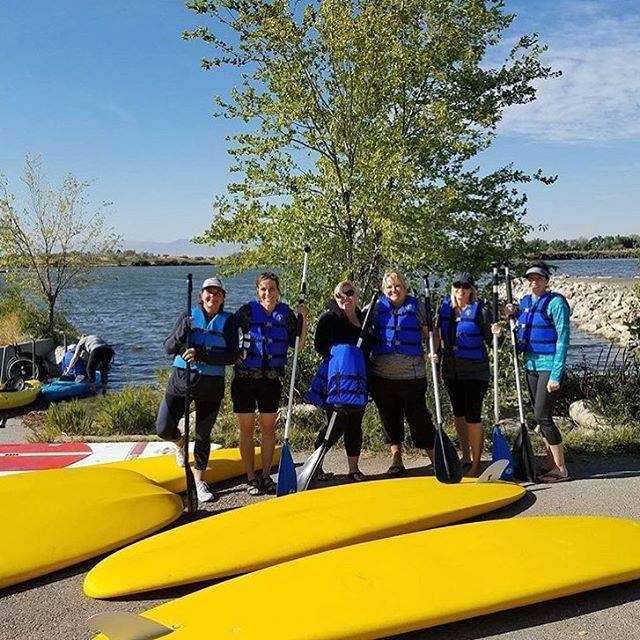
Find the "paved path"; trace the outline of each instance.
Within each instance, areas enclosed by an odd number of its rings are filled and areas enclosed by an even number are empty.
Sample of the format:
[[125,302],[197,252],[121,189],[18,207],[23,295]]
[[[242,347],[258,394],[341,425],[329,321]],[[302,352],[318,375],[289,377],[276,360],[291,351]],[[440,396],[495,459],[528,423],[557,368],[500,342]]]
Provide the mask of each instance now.
[[[515,640],[632,640],[640,638],[640,580],[632,583],[474,619],[402,636],[402,640],[474,640],[499,638]],[[137,600],[122,600],[114,602],[97,602],[83,596],[81,588],[84,575],[96,563],[96,559],[77,566],[5,591],[0,600],[0,640],[83,640],[91,637],[85,626],[86,619],[95,613],[114,610],[125,610],[139,613],[168,599],[189,593],[193,587],[171,590],[154,599],[144,596]],[[563,514],[602,514],[640,519],[640,458],[618,458],[595,461],[585,459],[573,461],[572,469],[576,479],[572,483],[533,486],[526,500],[484,518]],[[220,499],[207,508],[213,513],[260,499],[247,497],[242,483],[228,482],[220,487]],[[487,566],[483,575],[460,576],[461,588],[482,589],[483,585],[499,578],[499,568]],[[385,456],[364,458],[361,469],[367,474],[382,474],[389,464]],[[335,482],[344,481],[344,459],[341,453],[333,453],[324,468],[338,472]],[[273,593],[274,603],[274,631],[265,630],[265,640],[277,638],[277,616],[282,615],[284,600]],[[531,553],[543,554],[545,540],[526,540],[513,543],[530,545]],[[413,474],[423,474],[422,461],[415,460]],[[400,567],[399,581],[410,567]],[[48,524],[43,522],[43,536]],[[2,548],[1,553],[11,552]]]

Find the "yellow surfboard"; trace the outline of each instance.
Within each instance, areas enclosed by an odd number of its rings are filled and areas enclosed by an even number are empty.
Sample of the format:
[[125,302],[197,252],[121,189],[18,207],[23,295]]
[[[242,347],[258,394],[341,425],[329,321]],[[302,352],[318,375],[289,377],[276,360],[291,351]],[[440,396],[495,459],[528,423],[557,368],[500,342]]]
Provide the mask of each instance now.
[[25,406],[33,403],[40,392],[43,384],[37,380],[27,380],[25,383],[25,388],[21,391],[0,391],[0,410],[3,410]]
[[[138,472],[169,491],[179,493],[186,490],[185,470],[177,465],[174,455],[163,455],[127,461],[121,461],[96,465],[96,467],[107,467]],[[205,475],[205,481],[212,484],[242,475],[244,470],[238,448],[223,448],[212,451],[209,459],[210,463]],[[255,452],[255,465],[258,470],[262,465],[260,448],[256,447]],[[274,454],[273,465],[278,464],[280,456],[281,447],[277,446]],[[193,460],[192,454],[189,460]]]
[[2,551],[0,555],[0,588],[43,575],[117,548],[154,532],[178,518],[183,510],[182,499],[136,473],[124,470],[88,467],[80,469],[61,469],[18,474],[0,478],[0,502],[3,520],[1,527]]
[[[606,517],[551,516],[472,523],[383,539],[309,556],[224,582],[144,612],[143,617],[167,628],[162,640],[260,640],[273,637],[282,640],[365,640],[382,638],[594,589],[640,578],[640,522]],[[108,633],[97,637],[101,640],[121,621],[119,639],[143,638],[138,629],[146,625],[142,619],[116,613],[96,616],[89,624]],[[492,577],[474,587],[460,583],[460,575],[484,575]],[[274,597],[286,603],[286,614],[274,616]],[[545,540],[544,552],[532,552],[530,541]]]
[[[318,552],[366,541],[444,525],[494,510],[520,499],[526,492],[521,486],[510,483],[480,483],[467,479],[456,485],[441,484],[431,477],[373,481],[333,487],[289,495],[240,508],[173,529],[119,551],[100,562],[87,575],[84,584],[85,594],[95,598],[107,598],[244,573]],[[188,555],[179,551],[190,549]]]

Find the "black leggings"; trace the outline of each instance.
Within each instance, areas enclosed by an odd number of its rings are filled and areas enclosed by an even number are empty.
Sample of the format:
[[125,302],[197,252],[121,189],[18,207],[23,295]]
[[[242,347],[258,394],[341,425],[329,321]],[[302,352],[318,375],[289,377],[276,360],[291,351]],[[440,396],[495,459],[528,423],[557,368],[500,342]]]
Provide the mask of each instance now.
[[488,389],[489,382],[481,380],[457,380],[445,378],[444,383],[450,398],[453,413],[455,417],[464,417],[467,423],[475,424],[481,422],[482,406],[484,398]]
[[92,350],[89,355],[87,363],[87,372],[90,383],[95,383],[96,371],[99,370],[101,375],[101,384],[104,388],[108,383],[108,374],[110,366],[114,356],[114,350],[108,346],[100,346]]
[[383,427],[385,442],[392,445],[398,445],[403,443],[405,437],[404,430],[404,418],[408,423],[412,441],[415,447],[427,450],[433,449],[435,438],[435,428],[426,404],[427,377],[412,379],[401,380],[389,379],[373,376],[371,382],[371,393],[379,412]]
[[535,421],[539,426],[543,436],[550,445],[557,445],[562,443],[562,437],[559,430],[553,420],[553,410],[558,392],[549,393],[546,388],[550,375],[550,371],[530,372],[526,372],[528,386],[531,399],[533,406]]
[[[344,434],[344,444],[347,456],[352,457],[360,456],[363,442],[362,425],[364,414],[364,409],[360,411],[345,413],[338,413],[329,439],[329,447],[333,446]],[[316,450],[321,445],[324,440],[328,425],[328,423],[319,433],[316,439],[315,446]],[[327,420],[330,421],[333,411],[331,407],[326,410],[327,416]]]
[[[216,377],[207,386],[211,391],[206,398],[198,397],[194,398],[196,413],[195,440],[194,452],[195,468],[204,471],[207,467],[211,448],[210,441],[210,435],[216,420],[224,393],[224,376]],[[161,402],[156,421],[156,428],[158,436],[165,440],[177,441],[182,437],[178,429],[178,424],[185,412],[185,396],[175,395],[167,392]]]

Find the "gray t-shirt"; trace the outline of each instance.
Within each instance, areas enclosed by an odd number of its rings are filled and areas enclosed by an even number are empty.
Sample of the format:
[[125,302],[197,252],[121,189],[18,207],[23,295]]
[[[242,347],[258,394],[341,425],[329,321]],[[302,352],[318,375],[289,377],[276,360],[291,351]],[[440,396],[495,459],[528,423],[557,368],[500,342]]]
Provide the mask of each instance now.
[[89,353],[99,347],[110,346],[98,336],[93,334],[83,337],[77,344],[77,348],[83,348]]
[[[374,356],[372,353],[372,361],[371,372],[376,376],[383,378],[397,380],[406,380],[426,377],[426,371],[425,356],[411,356],[395,353]],[[420,324],[426,326],[427,322],[426,317],[426,308],[423,300],[419,300],[416,315]]]

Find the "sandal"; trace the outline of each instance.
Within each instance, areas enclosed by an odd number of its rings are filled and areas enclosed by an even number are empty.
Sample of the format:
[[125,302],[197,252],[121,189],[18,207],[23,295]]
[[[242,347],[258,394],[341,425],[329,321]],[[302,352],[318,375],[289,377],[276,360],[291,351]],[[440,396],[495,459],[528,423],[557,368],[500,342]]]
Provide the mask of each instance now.
[[556,472],[550,472],[545,474],[538,477],[538,481],[545,484],[558,483],[570,481],[572,480],[571,475],[563,476]]
[[262,491],[260,478],[255,477],[247,482],[247,488],[246,490],[249,495],[254,496],[262,495]]
[[361,482],[366,480],[366,476],[362,472],[358,470],[358,471],[351,472],[347,474],[347,477],[353,482]]
[[262,479],[261,487],[262,493],[267,494],[275,494],[276,490],[276,485],[270,476],[267,476]]
[[329,480],[335,474],[332,472],[326,472],[322,471],[317,474],[317,475],[316,479],[321,482],[325,482]]
[[395,464],[390,466],[387,470],[387,475],[394,476],[399,476],[403,474],[406,470],[406,468],[402,465],[395,465]]

